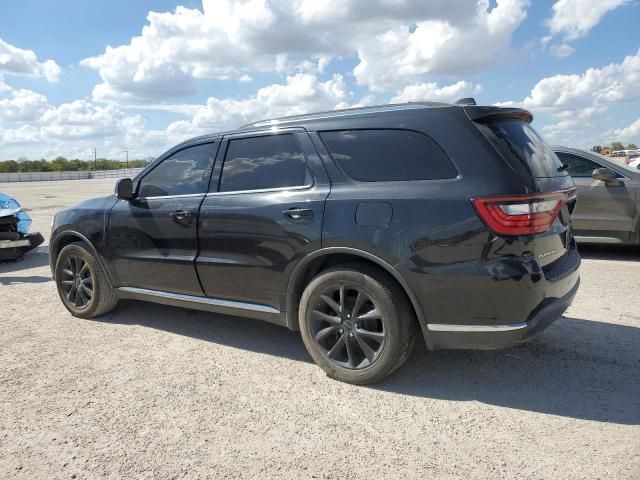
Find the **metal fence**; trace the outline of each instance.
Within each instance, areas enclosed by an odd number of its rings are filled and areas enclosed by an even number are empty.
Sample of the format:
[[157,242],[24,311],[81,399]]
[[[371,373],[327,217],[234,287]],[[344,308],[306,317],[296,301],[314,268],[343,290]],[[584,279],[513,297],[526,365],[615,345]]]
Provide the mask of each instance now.
[[123,178],[128,177],[132,178],[140,172],[143,168],[133,168],[129,169],[108,170],[86,171],[60,171],[44,172],[0,173],[0,183],[5,182],[25,182],[48,181],[70,180],[89,179],[112,178]]

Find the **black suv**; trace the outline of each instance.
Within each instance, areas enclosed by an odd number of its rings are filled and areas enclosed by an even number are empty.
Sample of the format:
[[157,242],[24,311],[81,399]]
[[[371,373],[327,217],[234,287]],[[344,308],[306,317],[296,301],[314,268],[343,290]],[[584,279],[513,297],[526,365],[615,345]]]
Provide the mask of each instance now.
[[579,285],[579,257],[571,232],[570,213],[575,202],[574,184],[555,154],[531,127],[532,114],[522,109],[477,106],[469,101],[458,104],[420,103],[335,111],[257,122],[232,131],[195,138],[170,149],[134,178],[118,180],[115,195],[89,200],[55,215],[50,246],[50,263],[62,302],[72,314],[86,319],[112,311],[119,299],[128,298],[257,318],[299,331],[312,358],[333,378],[363,385],[383,379],[406,360],[420,331],[429,349],[452,348],[490,349],[511,345],[528,339],[559,318],[572,301]]

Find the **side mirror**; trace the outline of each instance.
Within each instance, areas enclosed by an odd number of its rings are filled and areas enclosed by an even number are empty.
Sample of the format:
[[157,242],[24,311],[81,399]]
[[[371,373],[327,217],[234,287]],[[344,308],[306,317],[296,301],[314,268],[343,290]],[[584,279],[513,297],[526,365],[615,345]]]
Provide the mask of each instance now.
[[128,200],[134,197],[133,187],[133,183],[132,179],[128,178],[123,178],[116,181],[115,190],[115,194],[118,199],[124,199]]
[[617,177],[617,173],[607,168],[596,168],[592,173],[592,178],[598,180],[602,181],[609,184],[617,184],[618,182]]

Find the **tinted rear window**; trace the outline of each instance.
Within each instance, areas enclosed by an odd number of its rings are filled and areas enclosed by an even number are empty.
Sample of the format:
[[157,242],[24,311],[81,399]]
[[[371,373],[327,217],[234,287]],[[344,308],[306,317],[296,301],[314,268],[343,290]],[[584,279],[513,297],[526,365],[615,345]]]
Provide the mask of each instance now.
[[557,170],[563,165],[550,147],[534,129],[526,122],[515,119],[492,120],[486,124],[491,133],[489,137],[503,156],[517,172],[531,175],[535,177],[545,177],[566,176],[566,172]]
[[406,130],[347,130],[323,132],[319,133],[332,156],[346,175],[357,181],[368,182],[422,180],[455,178],[457,174],[455,167],[440,148],[430,137],[417,132]]

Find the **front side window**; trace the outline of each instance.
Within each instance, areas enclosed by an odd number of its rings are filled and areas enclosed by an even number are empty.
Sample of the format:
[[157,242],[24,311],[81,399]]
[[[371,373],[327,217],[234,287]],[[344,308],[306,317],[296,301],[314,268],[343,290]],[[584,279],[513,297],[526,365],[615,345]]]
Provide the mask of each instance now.
[[256,190],[304,186],[310,184],[310,178],[307,167],[306,158],[295,136],[291,134],[276,135],[234,139],[229,141],[221,176],[220,188],[221,192]]
[[206,193],[210,174],[214,159],[215,151],[214,144],[203,144],[178,151],[164,160],[141,180],[139,188],[139,196],[144,197],[168,196],[179,195]]
[[457,170],[441,148],[429,137],[420,133],[407,130],[344,130],[342,131],[327,131],[320,134],[331,155],[347,176],[356,181],[371,182],[425,180],[456,178]]
[[563,164],[568,164],[568,173],[573,177],[591,177],[594,170],[602,166],[583,157],[561,152],[557,152],[557,155]]

